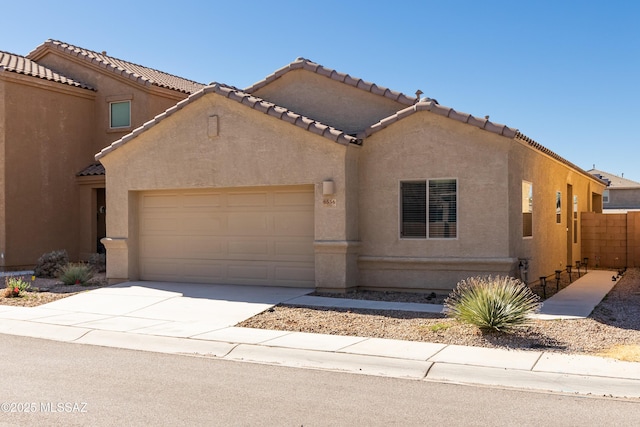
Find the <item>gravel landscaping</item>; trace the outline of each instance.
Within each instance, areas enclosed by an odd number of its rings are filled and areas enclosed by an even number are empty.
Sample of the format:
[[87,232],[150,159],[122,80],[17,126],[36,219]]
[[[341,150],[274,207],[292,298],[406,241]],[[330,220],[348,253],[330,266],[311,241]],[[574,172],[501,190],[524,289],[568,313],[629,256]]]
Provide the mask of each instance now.
[[[484,332],[439,314],[393,311],[323,308],[312,308],[296,306],[279,305],[241,323],[237,326],[267,329],[382,338],[475,346],[599,355],[640,362],[640,269],[629,269],[608,295],[596,308],[589,318],[577,320],[555,320],[549,321],[535,320],[511,333]],[[33,307],[89,290],[108,286],[103,273],[93,278],[87,286],[77,285],[65,286],[59,280],[25,277],[24,280],[31,282],[31,289],[18,298],[5,298],[0,295],[0,304],[18,306]],[[317,293],[315,295],[391,301],[442,304],[447,294],[358,291],[341,295]],[[547,286],[547,298],[555,292],[555,278]],[[567,276],[561,283],[560,289],[570,284]],[[535,293],[541,293],[541,289],[533,286]]]
[[[431,342],[460,345],[601,355],[627,360],[640,361],[640,269],[629,269],[608,295],[596,308],[589,318],[576,320],[554,320],[550,321],[536,320],[510,333],[482,332],[475,327],[463,324],[442,315],[410,312],[300,307],[281,305],[243,322],[237,326],[317,333]],[[411,299],[412,294],[400,293],[386,293],[390,300],[399,300],[405,302],[424,302],[425,295],[415,295],[416,300]],[[441,295],[428,302],[442,302]],[[359,292],[357,297],[367,297],[366,293]],[[384,293],[379,293],[376,298],[383,299]],[[555,279],[552,286],[547,285],[555,290]]]
[[31,276],[18,276],[30,284],[30,288],[19,297],[7,298],[3,296],[4,286],[4,278],[2,279],[0,293],[0,305],[31,307],[37,306],[74,295],[78,293],[107,286],[108,284],[104,273],[98,273],[85,285],[73,285],[67,286],[57,279],[41,278],[36,278],[33,280]]

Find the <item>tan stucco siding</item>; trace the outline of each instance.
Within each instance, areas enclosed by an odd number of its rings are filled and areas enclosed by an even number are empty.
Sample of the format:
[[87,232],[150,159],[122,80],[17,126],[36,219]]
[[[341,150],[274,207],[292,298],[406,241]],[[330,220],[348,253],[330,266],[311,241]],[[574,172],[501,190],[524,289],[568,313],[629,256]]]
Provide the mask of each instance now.
[[4,219],[6,244],[5,255],[6,266],[32,266],[43,252],[58,249],[66,249],[74,260],[77,256],[77,207],[75,174],[92,160],[93,110],[93,93],[85,90],[65,87],[57,83],[20,76],[17,80],[5,83],[4,98],[5,105],[3,117],[5,122],[4,139],[5,214]]
[[[354,223],[347,221],[346,197],[357,197],[356,183],[349,182],[344,170],[348,151],[359,147],[346,147],[217,95],[209,94],[168,117],[136,138],[100,159],[107,169],[107,233],[108,237],[126,239],[127,248],[120,258],[130,264],[122,269],[123,261],[109,262],[112,269],[108,274],[113,278],[118,274],[135,275],[137,270],[136,247],[137,208],[134,195],[140,191],[164,189],[221,188],[312,184],[315,189],[315,241],[346,241],[357,234]],[[323,180],[334,180],[336,190],[336,207],[323,207],[322,184]],[[216,135],[208,136],[217,127]]]
[[[591,205],[592,193],[602,194],[604,186],[597,181],[553,158],[520,142],[514,140],[510,154],[510,194],[512,198],[510,217],[511,228],[515,231],[511,234],[510,252],[515,256],[529,261],[528,282],[538,281],[539,277],[553,275],[556,269],[565,270],[567,263],[573,264],[580,259],[581,249],[580,222],[580,212],[588,212],[596,208]],[[521,184],[523,180],[533,183],[533,236],[529,238],[522,238]],[[576,225],[577,237],[574,241],[573,196],[577,196],[578,210]],[[561,221],[557,224],[556,213],[556,192],[561,192]]]
[[[95,105],[93,106],[96,119],[93,138],[94,143],[93,150],[94,154],[103,148],[172,106],[178,101],[187,97],[189,95],[166,89],[149,86],[144,86],[126,77],[120,77],[108,70],[87,64],[84,60],[73,58],[55,53],[49,53],[42,58],[38,62],[97,89]],[[131,100],[131,127],[119,129],[110,129],[109,114],[110,102],[126,101]]]
[[349,133],[360,131],[382,119],[391,115],[407,106],[387,98],[364,91],[320,75],[304,70],[293,70],[266,86],[255,91],[254,95],[298,113],[332,126]]
[[[360,161],[361,211],[368,215],[361,215],[362,253],[372,255],[438,257],[485,257],[508,256],[508,245],[507,208],[508,204],[507,181],[508,140],[483,131],[426,113],[412,116],[390,129],[381,131],[365,141]],[[413,239],[400,237],[400,182],[405,181],[451,178],[458,180],[458,239]]]
[[3,79],[0,79],[0,267],[4,267],[5,263],[6,241],[6,227],[5,208],[6,204],[5,199],[6,188],[5,173],[5,135],[6,131],[5,124],[5,90],[6,84]]
[[[508,153],[509,139],[426,112],[413,115],[365,140],[360,160],[360,226],[362,245],[360,253],[361,285],[370,288],[422,288],[451,289],[459,279],[485,272],[509,272],[513,267],[513,260],[509,251],[508,196]],[[443,178],[457,180],[457,239],[402,238],[400,234],[401,211],[400,183],[404,181],[424,181]]]

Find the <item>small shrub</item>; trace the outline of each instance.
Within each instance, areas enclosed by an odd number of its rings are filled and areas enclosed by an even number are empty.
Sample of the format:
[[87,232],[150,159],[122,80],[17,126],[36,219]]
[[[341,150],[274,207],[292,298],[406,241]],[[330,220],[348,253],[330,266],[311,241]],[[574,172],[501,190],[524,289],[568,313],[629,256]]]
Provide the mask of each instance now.
[[69,263],[68,253],[64,250],[59,250],[43,254],[38,260],[34,270],[34,274],[36,277],[53,278],[57,277],[62,267]]
[[63,266],[58,277],[65,285],[73,285],[77,284],[82,285],[86,285],[89,280],[93,277],[93,271],[91,267],[87,264],[81,263],[69,263]]
[[26,291],[30,288],[31,284],[18,277],[6,277],[5,282],[6,288],[4,292],[4,296],[8,298],[13,297],[19,297],[22,293]]
[[106,270],[106,254],[95,253],[90,256],[90,257],[88,262],[95,272],[105,272]]
[[507,331],[513,328],[527,323],[530,315],[538,311],[541,306],[539,298],[520,280],[510,277],[503,276],[489,277],[472,277],[458,283],[456,287],[445,301],[445,310],[448,316],[452,317],[462,322],[472,324],[483,330]]

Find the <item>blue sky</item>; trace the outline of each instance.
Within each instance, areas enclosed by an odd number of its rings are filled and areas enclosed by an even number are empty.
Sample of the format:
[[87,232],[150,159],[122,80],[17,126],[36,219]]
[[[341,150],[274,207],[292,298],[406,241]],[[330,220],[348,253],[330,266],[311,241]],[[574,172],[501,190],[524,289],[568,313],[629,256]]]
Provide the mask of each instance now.
[[226,2],[184,0],[177,2],[120,1],[98,2],[69,0],[63,3],[46,1],[14,2],[0,6],[0,50],[25,55],[49,37],[164,71],[205,83],[216,81],[244,88],[301,56],[340,71],[413,96],[417,88],[446,106],[513,127],[584,169],[595,167],[640,182],[640,139],[637,129],[640,119],[640,2],[627,0],[579,1],[562,0],[458,1],[427,0],[406,2],[329,0],[313,2],[281,0],[276,2],[235,0]]

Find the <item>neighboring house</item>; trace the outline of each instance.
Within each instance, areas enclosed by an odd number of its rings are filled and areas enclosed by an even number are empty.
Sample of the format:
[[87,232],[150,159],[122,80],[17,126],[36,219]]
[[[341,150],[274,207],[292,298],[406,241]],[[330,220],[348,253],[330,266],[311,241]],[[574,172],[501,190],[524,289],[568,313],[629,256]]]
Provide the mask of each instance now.
[[87,259],[90,255],[103,249],[99,241],[105,234],[105,185],[104,168],[94,160],[95,153],[189,95],[201,89],[204,85],[95,52],[50,39],[25,56],[0,51],[0,271],[32,267],[43,253],[59,249],[67,250],[72,260]]
[[603,182],[513,129],[442,106],[432,99],[416,99],[300,58],[245,90],[215,83],[194,94],[101,151],[96,157],[106,168],[108,196],[107,236],[103,241],[107,249],[107,274],[110,281],[148,280],[314,287],[331,291],[356,287],[380,289],[451,289],[458,280],[477,274],[521,274],[531,282],[581,258],[580,212],[602,211]]
[[603,208],[605,213],[612,212],[622,212],[632,210],[640,210],[640,183],[606,172],[595,169],[587,171],[598,178],[603,180],[607,183],[607,187],[603,193]]

